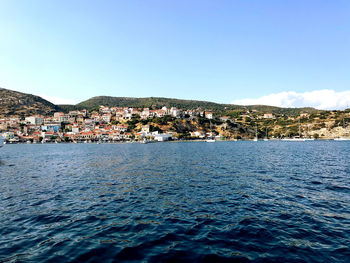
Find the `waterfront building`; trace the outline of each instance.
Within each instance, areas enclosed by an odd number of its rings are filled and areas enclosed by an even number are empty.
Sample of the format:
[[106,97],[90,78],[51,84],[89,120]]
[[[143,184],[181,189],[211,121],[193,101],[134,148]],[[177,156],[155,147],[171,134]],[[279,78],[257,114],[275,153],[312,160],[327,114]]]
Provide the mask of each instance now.
[[167,141],[173,136],[170,134],[155,134],[154,136],[154,140],[161,142],[166,141]]

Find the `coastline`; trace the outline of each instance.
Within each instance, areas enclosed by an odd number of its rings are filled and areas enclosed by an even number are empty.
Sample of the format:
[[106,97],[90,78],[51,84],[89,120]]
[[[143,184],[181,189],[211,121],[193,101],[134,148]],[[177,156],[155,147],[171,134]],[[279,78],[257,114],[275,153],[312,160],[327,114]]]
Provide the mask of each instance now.
[[[197,139],[195,140],[179,140],[157,141],[148,141],[147,143],[143,143],[143,141],[103,141],[89,142],[85,141],[67,142],[13,142],[5,141],[3,145],[13,145],[18,144],[33,145],[31,144],[38,145],[43,145],[48,144],[46,145],[63,144],[138,144],[161,143],[172,143],[195,142],[207,142],[207,139]],[[215,142],[273,142],[278,141],[291,142],[296,141],[300,142],[319,141],[350,141],[350,137],[342,140],[338,140],[337,138],[320,138],[318,139],[311,139],[313,140],[308,139],[304,140],[292,139],[268,139],[267,141],[263,139],[258,139],[257,141],[253,139],[239,139],[215,140]]]

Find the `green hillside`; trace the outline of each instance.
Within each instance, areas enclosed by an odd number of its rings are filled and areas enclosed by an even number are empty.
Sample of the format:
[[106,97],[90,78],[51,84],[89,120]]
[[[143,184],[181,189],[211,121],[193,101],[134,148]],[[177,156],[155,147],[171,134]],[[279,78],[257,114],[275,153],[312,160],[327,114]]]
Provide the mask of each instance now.
[[35,114],[41,114],[46,115],[51,114],[54,112],[62,110],[60,107],[38,96],[23,93],[6,89],[0,88],[0,116],[29,116]]
[[23,93],[6,89],[0,88],[0,116],[28,116],[34,114],[38,114],[49,115],[56,111],[62,111],[66,112],[79,109],[96,110],[102,105],[112,107],[128,107],[143,108],[145,107],[158,109],[164,106],[171,107],[176,107],[180,109],[197,109],[213,111],[221,115],[230,114],[234,114],[234,112],[243,112],[255,110],[259,112],[290,115],[289,116],[298,115],[302,112],[315,113],[320,111],[313,108],[284,108],[261,105],[255,105],[247,106],[228,104],[221,104],[207,101],[189,100],[168,98],[156,97],[140,98],[120,97],[100,96],[91,98],[75,105],[56,105],[38,96]]
[[[203,110],[209,110],[217,112],[219,111],[246,110],[255,110],[261,112],[268,112],[276,114],[296,115],[302,112],[313,113],[319,111],[313,108],[283,108],[270,106],[260,105],[243,106],[239,105],[227,104],[222,104],[211,102],[206,101],[190,100],[167,98],[158,97],[138,98],[120,97],[98,96],[87,100],[80,103],[76,105],[76,109],[81,109],[85,108],[90,110],[94,109],[98,109],[99,106],[102,105],[110,107],[135,107],[139,108],[148,107],[158,108],[164,106],[171,107],[175,107],[185,109],[196,109],[200,108]],[[72,107],[68,105],[62,106],[67,109]]]

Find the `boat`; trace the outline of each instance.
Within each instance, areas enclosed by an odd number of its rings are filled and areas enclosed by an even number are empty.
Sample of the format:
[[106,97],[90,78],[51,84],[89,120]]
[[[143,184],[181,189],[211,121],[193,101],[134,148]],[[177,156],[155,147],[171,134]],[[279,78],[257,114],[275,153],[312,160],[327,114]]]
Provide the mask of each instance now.
[[[334,138],[335,141],[349,141],[350,139],[350,137],[345,137],[344,136],[340,137]],[[346,129],[345,119],[343,117],[343,129]],[[348,136],[348,133],[343,134],[346,136]]]
[[349,141],[350,139],[350,137],[337,137],[339,138],[334,138],[335,141]]
[[299,135],[298,137],[288,138],[283,138],[282,141],[295,141],[293,142],[300,141],[304,141],[308,140],[308,139],[301,137],[301,127],[300,120],[298,121],[299,123]]
[[252,140],[256,142],[258,141],[258,137],[257,126],[256,127],[256,135],[254,139]]
[[213,138],[213,134],[211,120],[209,120],[210,124],[210,128],[211,134],[212,137],[207,138],[206,141],[206,142],[211,143],[215,142],[216,141],[214,137]]
[[311,137],[310,132],[310,126],[309,125],[307,126],[308,128],[307,136],[309,137],[305,138],[305,141],[314,141],[315,139]]
[[282,141],[306,141],[306,139],[304,138],[295,137],[293,138],[283,138]]
[[266,127],[266,137],[262,140],[265,141],[269,141],[268,136],[268,129]]

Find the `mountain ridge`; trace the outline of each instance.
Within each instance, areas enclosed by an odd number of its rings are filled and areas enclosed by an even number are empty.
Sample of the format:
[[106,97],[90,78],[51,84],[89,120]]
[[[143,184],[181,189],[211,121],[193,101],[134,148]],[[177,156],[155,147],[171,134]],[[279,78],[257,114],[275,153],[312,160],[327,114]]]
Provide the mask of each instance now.
[[158,108],[163,106],[180,108],[185,109],[197,109],[208,110],[216,112],[234,111],[253,110],[278,114],[287,114],[285,115],[299,114],[302,112],[311,113],[321,111],[310,107],[298,108],[285,108],[266,105],[245,105],[223,104],[208,101],[180,99],[160,97],[147,97],[143,98],[127,97],[99,96],[95,96],[89,99],[76,104],[77,105],[54,104],[38,96],[2,88],[0,88],[0,116],[25,116],[37,114],[49,115],[56,111],[62,111],[67,112],[70,110],[81,110],[79,109],[97,110],[102,105],[112,107],[134,107],[141,108],[145,107],[154,108]]
[[62,109],[58,106],[38,96],[11,90],[0,88],[0,116],[26,116],[36,114],[48,115],[56,111],[60,111]]
[[214,102],[197,100],[191,100],[170,98],[160,97],[147,97],[143,98],[125,97],[101,96],[96,96],[89,99],[79,103],[74,106],[81,108],[96,108],[101,105],[112,107],[138,107],[138,108],[155,106],[156,107],[165,106],[170,107],[174,107],[186,109],[195,109],[200,108],[203,110],[222,111],[237,110],[254,110],[268,112],[272,113],[287,114],[299,114],[302,112],[311,113],[320,111],[311,107],[293,108],[287,108],[265,105],[246,105],[224,104]]

